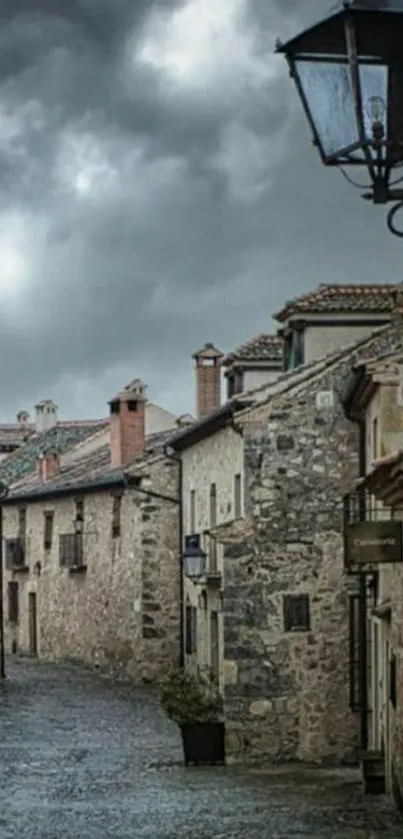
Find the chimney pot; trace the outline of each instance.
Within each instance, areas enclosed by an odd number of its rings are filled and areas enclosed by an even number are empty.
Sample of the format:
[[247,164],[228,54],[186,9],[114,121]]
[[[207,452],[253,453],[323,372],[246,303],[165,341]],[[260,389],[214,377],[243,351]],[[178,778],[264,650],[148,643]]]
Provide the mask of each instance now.
[[17,423],[22,426],[24,426],[28,424],[30,420],[30,416],[28,412],[25,410],[21,410],[17,415],[16,420],[17,418]]
[[145,448],[145,416],[147,399],[146,395],[147,387],[140,379],[136,379],[131,382],[115,397],[109,402],[110,408],[110,453],[111,467],[116,468],[124,466],[134,460],[137,455]]

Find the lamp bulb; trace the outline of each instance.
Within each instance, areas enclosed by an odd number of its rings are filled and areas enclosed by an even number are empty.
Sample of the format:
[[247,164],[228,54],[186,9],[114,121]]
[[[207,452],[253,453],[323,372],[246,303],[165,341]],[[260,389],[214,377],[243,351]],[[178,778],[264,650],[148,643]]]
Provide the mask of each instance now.
[[370,118],[372,125],[378,124],[382,124],[384,121],[386,110],[385,101],[379,96],[372,96],[368,101],[368,115]]

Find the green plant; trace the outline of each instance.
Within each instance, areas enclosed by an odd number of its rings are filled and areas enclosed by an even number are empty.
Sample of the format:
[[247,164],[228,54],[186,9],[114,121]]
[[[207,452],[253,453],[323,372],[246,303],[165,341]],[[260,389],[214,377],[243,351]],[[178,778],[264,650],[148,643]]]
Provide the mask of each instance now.
[[197,675],[181,669],[173,669],[169,674],[161,686],[160,701],[162,706],[168,717],[180,726],[188,724],[219,721],[223,711],[222,700],[215,677],[208,673],[201,673]]

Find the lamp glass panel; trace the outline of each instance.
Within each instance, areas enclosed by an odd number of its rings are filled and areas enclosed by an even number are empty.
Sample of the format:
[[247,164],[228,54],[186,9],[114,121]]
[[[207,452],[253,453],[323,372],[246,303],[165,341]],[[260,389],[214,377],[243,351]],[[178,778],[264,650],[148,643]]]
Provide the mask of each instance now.
[[322,147],[323,152],[326,157],[334,155],[339,151],[358,142],[358,133],[349,68],[341,59],[341,63],[315,61],[311,62],[307,60],[296,60],[296,68]]

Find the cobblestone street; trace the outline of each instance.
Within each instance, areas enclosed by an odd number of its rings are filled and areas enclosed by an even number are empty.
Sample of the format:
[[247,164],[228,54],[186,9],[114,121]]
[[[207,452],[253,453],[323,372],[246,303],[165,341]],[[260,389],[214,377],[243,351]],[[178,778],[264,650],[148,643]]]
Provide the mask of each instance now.
[[225,839],[229,837],[250,839],[355,839],[403,839],[403,823],[383,798],[363,799],[355,772],[247,772],[229,767],[217,769],[186,769],[181,766],[181,750],[176,728],[167,723],[150,691],[112,683],[101,676],[87,673],[74,667],[53,667],[27,662],[8,662],[8,679],[0,694],[1,735],[0,742],[0,838],[5,839],[130,839]]

